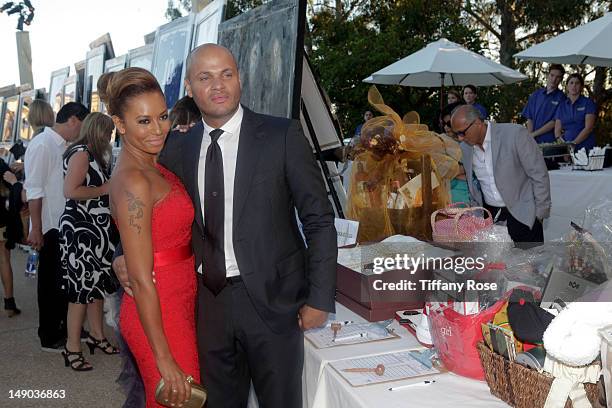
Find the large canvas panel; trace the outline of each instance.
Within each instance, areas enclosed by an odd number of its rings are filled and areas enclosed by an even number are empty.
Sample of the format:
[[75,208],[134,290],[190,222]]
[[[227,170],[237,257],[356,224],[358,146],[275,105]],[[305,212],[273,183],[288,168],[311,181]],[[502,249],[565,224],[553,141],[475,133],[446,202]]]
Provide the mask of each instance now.
[[[104,71],[104,65],[106,57],[106,45],[101,45],[87,53],[85,72],[85,91],[86,93],[85,101],[89,103],[89,108],[91,112],[100,111],[101,107],[101,102],[97,90],[97,81]],[[87,94],[89,92],[89,97]]]
[[185,72],[185,62],[191,46],[194,15],[190,14],[158,28],[155,39],[153,58],[152,72],[160,84],[166,98],[166,102],[169,108],[173,107],[177,100],[184,95],[184,88],[183,84]]
[[20,96],[19,121],[19,126],[17,140],[30,141],[33,132],[29,122],[29,108],[31,104],[36,97],[36,90],[30,90],[32,91],[22,92]]
[[104,72],[106,73],[111,72],[116,72],[121,70],[125,68],[126,66],[127,58],[127,54],[125,54],[120,56],[106,61],[105,64]]
[[222,23],[219,27],[219,44],[231,50],[237,59],[242,85],[242,97],[241,101],[244,105],[257,112],[284,117],[295,117],[294,96],[296,81],[301,79],[301,71],[296,79],[296,65],[299,60],[301,66],[301,54],[297,57],[298,50],[301,52],[303,37],[299,31],[300,21],[300,0],[280,0],[270,2]]
[[224,17],[225,7],[228,0],[215,0],[210,3],[196,15],[194,27],[194,32],[192,49],[200,45],[207,43],[217,43],[218,41],[219,24],[223,21]]
[[153,53],[153,45],[145,45],[145,46],[130,50],[128,53],[127,64],[128,67],[139,67],[151,71],[152,67]]
[[4,147],[9,147],[13,141],[14,136],[15,132],[15,127],[17,124],[19,104],[19,94],[11,97],[5,98],[5,111],[3,121],[2,133],[1,137],[0,142]]
[[74,75],[66,79],[64,83],[63,92],[63,104],[70,102],[79,102],[78,86],[79,84],[78,75]]
[[70,71],[70,67],[65,67],[52,72],[51,77],[48,96],[48,102],[53,108],[56,114],[62,106],[62,91],[64,82],[68,76]]

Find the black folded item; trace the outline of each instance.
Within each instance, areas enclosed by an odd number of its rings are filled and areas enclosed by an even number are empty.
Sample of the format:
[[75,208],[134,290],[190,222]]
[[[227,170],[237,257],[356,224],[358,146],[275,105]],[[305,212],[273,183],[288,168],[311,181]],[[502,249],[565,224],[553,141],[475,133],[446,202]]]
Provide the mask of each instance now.
[[21,141],[17,141],[9,150],[13,155],[15,159],[15,160],[19,160],[25,153],[26,149]]
[[541,308],[537,305],[533,295],[531,292],[515,289],[510,298],[507,310],[508,314],[508,320],[515,337],[521,341],[534,344],[542,343],[543,334],[546,329],[555,316]]

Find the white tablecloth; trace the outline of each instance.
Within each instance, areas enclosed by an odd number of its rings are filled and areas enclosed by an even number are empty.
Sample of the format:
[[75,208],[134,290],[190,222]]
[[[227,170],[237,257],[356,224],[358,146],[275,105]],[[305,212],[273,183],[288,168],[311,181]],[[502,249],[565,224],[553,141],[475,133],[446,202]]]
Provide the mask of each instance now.
[[585,208],[606,197],[612,199],[612,168],[608,168],[601,171],[574,171],[570,169],[553,170],[549,172],[552,204],[550,217],[544,223],[544,231],[545,241],[561,238],[569,231],[571,220],[581,225],[583,221]]
[[[413,335],[395,322],[396,332],[401,338],[359,345],[344,346],[325,349],[316,349],[309,341],[305,342],[305,360],[303,378],[303,399],[305,408],[366,408],[383,407],[387,408],[426,407],[444,407],[449,406],[471,408],[485,407],[489,408],[508,407],[504,402],[492,396],[486,383],[454,375],[449,373],[435,376],[436,384],[392,392],[387,390],[391,386],[409,384],[417,380],[406,380],[389,383],[359,387],[352,387],[333,369],[327,363],[331,361],[396,351],[412,349],[420,346]],[[364,320],[343,306],[338,304],[336,318],[340,320],[351,320],[359,322]]]

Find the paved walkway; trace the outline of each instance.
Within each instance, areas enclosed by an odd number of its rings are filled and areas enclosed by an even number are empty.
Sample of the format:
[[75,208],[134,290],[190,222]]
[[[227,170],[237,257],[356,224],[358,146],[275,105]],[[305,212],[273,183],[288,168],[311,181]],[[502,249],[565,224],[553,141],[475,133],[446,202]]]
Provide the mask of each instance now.
[[[36,302],[36,281],[24,278],[24,268],[27,254],[19,248],[11,252],[15,283],[15,294],[18,307],[22,310],[21,315],[9,319],[1,308],[0,313],[0,407],[30,407],[34,408],[49,407],[85,408],[121,407],[125,398],[115,382],[120,370],[120,356],[107,356],[100,352],[90,357],[88,349],[86,357],[94,367],[93,371],[80,373],[64,367],[62,354],[42,352],[37,335],[38,317]],[[10,398],[10,392],[19,390],[54,390],[65,393],[65,398],[61,399]],[[0,285],[0,292],[3,296],[3,290]]]

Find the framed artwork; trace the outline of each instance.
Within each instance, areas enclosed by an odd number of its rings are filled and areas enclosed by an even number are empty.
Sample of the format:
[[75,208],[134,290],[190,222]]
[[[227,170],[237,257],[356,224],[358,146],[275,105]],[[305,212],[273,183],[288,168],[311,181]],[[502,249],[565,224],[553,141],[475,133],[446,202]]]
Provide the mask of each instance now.
[[306,4],[304,0],[274,0],[222,23],[219,27],[219,43],[232,51],[237,60],[242,84],[242,96],[241,101],[244,105],[257,112],[283,117],[299,119],[300,111],[300,97],[302,73],[303,38]]
[[15,94],[14,96],[8,97],[4,99],[4,111],[2,131],[0,142],[3,146],[10,146],[14,140],[16,130],[15,128],[18,124],[18,119],[20,96]]
[[218,37],[219,24],[224,20],[224,16],[227,0],[214,0],[198,13],[195,18],[194,28],[193,43],[191,49],[193,49],[200,45],[207,43],[217,43]]
[[91,111],[100,111],[100,101],[97,90],[97,81],[104,71],[104,65],[106,57],[106,45],[103,44],[87,52],[85,71],[84,101]]
[[125,54],[115,58],[107,60],[105,63],[104,71],[105,73],[110,72],[116,72],[121,70],[125,68],[126,67],[127,59],[127,54]]
[[184,95],[184,90],[183,81],[185,73],[185,62],[191,47],[193,27],[194,15],[190,15],[177,19],[158,28],[156,33],[154,46],[152,72],[157,79],[164,93],[167,105],[169,109],[173,107],[177,100]]
[[51,77],[48,96],[48,102],[53,108],[56,114],[63,104],[62,97],[62,89],[65,81],[68,76],[70,71],[70,67],[65,67],[52,72]]
[[83,61],[75,62],[74,66],[77,78],[77,99],[80,103],[84,97],[85,70],[86,60],[81,60]]
[[29,118],[29,108],[31,104],[36,98],[37,93],[35,89],[30,91],[22,92],[20,96],[18,118],[19,127],[18,130],[18,135],[17,139],[20,139],[27,142],[31,139],[33,131],[30,125]]
[[154,45],[150,44],[139,48],[133,49],[128,52],[127,61],[127,67],[139,67],[151,71],[152,67],[153,55],[153,51]]
[[63,104],[70,102],[79,102],[78,85],[79,87],[79,78],[76,74],[67,78],[64,83],[63,92]]
[[[112,72],[116,72],[121,70],[126,67],[127,59],[127,54],[123,55],[112,59],[110,59],[105,62],[105,66],[104,73]],[[103,102],[100,102],[100,111],[106,114],[106,108]]]

